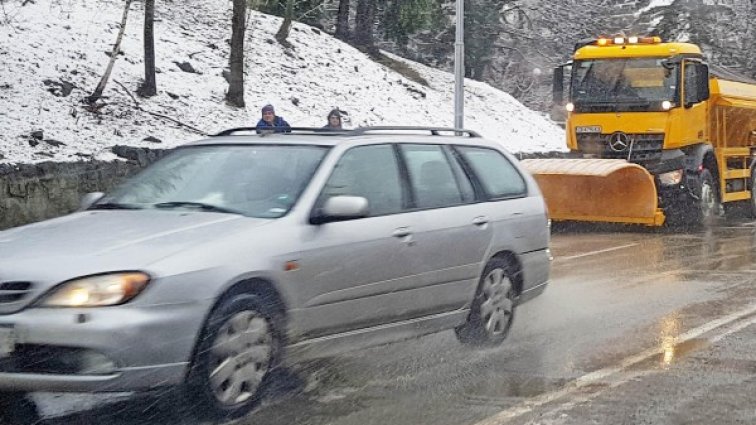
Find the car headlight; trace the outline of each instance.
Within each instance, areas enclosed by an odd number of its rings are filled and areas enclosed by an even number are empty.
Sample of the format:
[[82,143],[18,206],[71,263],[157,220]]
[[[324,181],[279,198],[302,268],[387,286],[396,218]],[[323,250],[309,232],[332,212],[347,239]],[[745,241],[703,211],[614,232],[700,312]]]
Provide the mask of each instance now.
[[661,184],[666,186],[679,184],[682,180],[683,176],[683,170],[677,170],[665,173],[659,175],[659,179]]
[[40,306],[45,307],[95,307],[119,305],[128,302],[142,292],[150,281],[150,276],[141,272],[124,272],[101,275],[91,276],[68,281],[58,286],[41,301]]

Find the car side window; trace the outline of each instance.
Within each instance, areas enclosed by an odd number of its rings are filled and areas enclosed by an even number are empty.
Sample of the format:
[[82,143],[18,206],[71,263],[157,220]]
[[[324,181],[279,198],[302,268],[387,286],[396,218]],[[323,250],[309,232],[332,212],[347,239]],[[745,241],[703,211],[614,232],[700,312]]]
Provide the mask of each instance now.
[[457,205],[471,201],[470,192],[463,193],[460,183],[442,147],[438,145],[412,144],[401,144],[400,148],[406,163],[413,191],[416,208],[433,208]]
[[502,154],[494,149],[480,147],[460,146],[455,147],[461,153],[464,160],[470,167],[480,182],[487,196],[491,199],[510,198],[524,196],[527,191],[527,186],[523,178],[512,163]]
[[375,216],[396,213],[403,211],[403,205],[401,176],[396,156],[392,145],[373,145],[356,147],[349,150],[339,159],[321,194],[319,202],[320,206],[329,197],[342,195],[363,197],[368,200],[369,216]]

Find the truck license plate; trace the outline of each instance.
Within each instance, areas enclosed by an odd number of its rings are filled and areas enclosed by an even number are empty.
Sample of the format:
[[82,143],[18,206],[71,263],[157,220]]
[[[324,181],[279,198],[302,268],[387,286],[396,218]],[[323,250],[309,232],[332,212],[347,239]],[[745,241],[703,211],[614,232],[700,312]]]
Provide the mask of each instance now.
[[584,134],[601,133],[602,129],[601,126],[580,126],[576,127],[576,133],[579,134]]
[[14,330],[12,326],[0,325],[0,358],[8,357],[12,354],[15,349],[16,341]]

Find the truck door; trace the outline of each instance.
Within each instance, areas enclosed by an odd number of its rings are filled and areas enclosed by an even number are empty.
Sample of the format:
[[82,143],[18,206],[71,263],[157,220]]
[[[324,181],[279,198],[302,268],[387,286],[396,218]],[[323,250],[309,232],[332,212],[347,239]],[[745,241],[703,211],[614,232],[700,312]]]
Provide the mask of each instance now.
[[693,60],[685,60],[683,72],[684,73],[683,86],[683,106],[686,110],[684,122],[682,127],[683,131],[682,140],[684,145],[709,140],[707,114],[707,105],[704,101],[708,99],[709,95],[708,84],[708,67],[699,61]]

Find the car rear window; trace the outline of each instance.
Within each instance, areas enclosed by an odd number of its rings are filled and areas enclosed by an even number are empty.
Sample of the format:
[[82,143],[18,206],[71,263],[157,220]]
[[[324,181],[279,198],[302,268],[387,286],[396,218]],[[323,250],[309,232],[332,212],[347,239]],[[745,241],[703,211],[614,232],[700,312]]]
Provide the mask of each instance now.
[[481,184],[489,199],[499,199],[525,196],[527,192],[527,187],[523,178],[516,168],[502,153],[494,149],[481,147],[457,146],[456,148],[472,169]]

